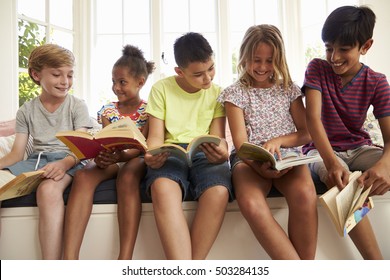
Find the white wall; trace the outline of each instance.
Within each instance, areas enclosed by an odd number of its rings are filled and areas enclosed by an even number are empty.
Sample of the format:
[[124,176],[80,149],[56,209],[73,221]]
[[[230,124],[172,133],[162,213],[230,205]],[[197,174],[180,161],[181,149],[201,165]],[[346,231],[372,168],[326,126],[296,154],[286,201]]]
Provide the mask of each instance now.
[[375,71],[383,73],[386,75],[388,80],[390,81],[390,54],[389,50],[390,42],[389,30],[390,24],[390,19],[389,15],[390,9],[390,1],[386,0],[366,0],[360,2],[366,5],[373,9],[377,17],[376,25],[374,31],[373,40],[374,38],[374,43],[372,47],[368,52],[363,61]]
[[0,37],[2,42],[0,54],[0,87],[1,85],[0,94],[0,120],[8,120],[14,118],[18,107],[18,93],[17,62],[18,58],[17,35],[16,1],[10,0],[0,0]]

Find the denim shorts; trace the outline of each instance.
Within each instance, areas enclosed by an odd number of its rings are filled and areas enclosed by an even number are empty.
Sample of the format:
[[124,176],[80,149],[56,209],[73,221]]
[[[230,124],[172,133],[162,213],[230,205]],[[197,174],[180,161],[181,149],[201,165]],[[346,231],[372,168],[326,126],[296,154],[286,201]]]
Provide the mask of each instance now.
[[232,151],[229,158],[231,169],[232,171],[236,165],[242,162],[243,162],[243,160],[239,158],[236,152],[236,150],[232,150]]
[[[7,169],[16,176],[24,172],[32,171],[37,170],[44,167],[48,163],[60,160],[66,157],[68,153],[66,152],[44,152],[40,153],[34,153],[29,156],[26,160],[18,162],[13,165],[9,166],[3,169]],[[67,174],[73,177],[76,171],[84,167],[84,163],[80,163],[65,172]]]
[[184,161],[175,157],[169,157],[161,168],[157,169],[147,168],[144,187],[144,191],[148,197],[151,197],[150,187],[155,180],[159,178],[167,178],[174,181],[180,185],[183,193],[183,200],[197,200],[205,190],[211,187],[219,185],[225,186],[229,193],[229,201],[233,201],[233,190],[231,180],[231,174],[228,162],[227,161],[221,164],[216,164],[210,163],[203,152],[198,152],[193,159],[193,162],[191,167]]

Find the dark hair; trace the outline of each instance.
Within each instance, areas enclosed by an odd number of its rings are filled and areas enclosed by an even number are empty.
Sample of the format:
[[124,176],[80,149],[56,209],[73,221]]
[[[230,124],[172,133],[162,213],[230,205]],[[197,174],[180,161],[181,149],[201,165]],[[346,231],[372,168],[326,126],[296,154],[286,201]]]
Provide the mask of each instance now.
[[140,49],[134,46],[130,45],[124,46],[122,51],[123,55],[115,62],[114,67],[127,67],[131,75],[135,77],[139,77],[143,76],[147,80],[148,75],[152,73],[155,68],[154,62],[149,61],[149,62],[145,60],[143,53]]
[[360,48],[367,40],[372,39],[376,18],[374,13],[368,6],[343,6],[334,10],[327,18],[322,29],[322,38],[323,42],[335,43],[336,42],[342,45],[349,46],[355,46],[357,43]]
[[177,66],[184,68],[188,66],[189,63],[194,62],[205,62],[209,60],[213,55],[213,51],[210,45],[206,39],[199,33],[189,32],[184,35],[176,40],[174,44],[174,53],[175,59]]

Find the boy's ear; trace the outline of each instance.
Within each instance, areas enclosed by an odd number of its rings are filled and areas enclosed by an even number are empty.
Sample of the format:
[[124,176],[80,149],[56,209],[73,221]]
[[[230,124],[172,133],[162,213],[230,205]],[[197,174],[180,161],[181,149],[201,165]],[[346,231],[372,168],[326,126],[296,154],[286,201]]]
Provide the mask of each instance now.
[[177,75],[181,77],[184,75],[183,70],[179,67],[175,67],[174,69]]
[[361,55],[365,55],[367,52],[371,47],[373,43],[373,39],[372,38],[368,40],[367,40],[360,49],[360,53]]

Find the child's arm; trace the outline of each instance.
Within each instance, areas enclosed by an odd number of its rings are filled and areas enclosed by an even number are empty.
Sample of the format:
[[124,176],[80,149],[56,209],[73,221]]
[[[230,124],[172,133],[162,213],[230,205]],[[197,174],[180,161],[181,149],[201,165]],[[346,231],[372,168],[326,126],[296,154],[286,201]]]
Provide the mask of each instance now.
[[[45,172],[42,177],[53,179],[54,181],[58,181],[62,179],[65,175],[67,170],[69,170],[80,162],[75,155],[71,154],[69,154],[69,155],[60,160],[56,161],[50,162],[40,169],[45,171]],[[87,128],[82,128],[75,130],[78,131],[87,131]]]
[[[153,147],[158,146],[163,144],[165,139],[165,123],[164,121],[153,116],[149,115],[148,121],[149,125],[149,128],[147,142],[148,147]],[[168,153],[162,153],[154,156],[147,152],[144,158],[146,164],[152,168],[156,169],[161,167],[165,162],[169,155]]]
[[333,149],[329,141],[324,127],[322,123],[321,118],[322,97],[321,93],[317,90],[306,87],[305,93],[306,97],[306,116],[307,126],[312,138],[316,148],[319,152],[327,169],[328,173],[328,180],[327,185],[329,187],[337,185],[339,189],[344,188],[348,182],[349,178],[349,173],[340,163],[337,159],[333,151]]
[[311,139],[306,123],[305,109],[303,103],[302,99],[300,96],[291,103],[290,112],[294,122],[297,131],[293,133],[274,138],[264,143],[263,147],[269,151],[273,154],[277,154],[280,159],[281,156],[280,151],[280,147],[297,147],[306,144],[311,141]]
[[[244,114],[242,109],[226,101],[224,104],[232,137],[233,143],[236,149],[238,150],[244,142],[248,142],[248,138],[245,126]],[[264,178],[277,178],[283,176],[289,169],[279,171],[271,169],[270,163],[261,163],[251,160],[242,160],[247,164],[257,173]]]
[[2,169],[6,167],[14,164],[18,162],[23,160],[27,145],[29,136],[28,134],[18,133],[16,133],[14,142],[11,151],[6,155],[2,158],[0,160],[0,169]]
[[210,125],[209,134],[219,136],[222,140],[219,146],[212,143],[205,143],[200,146],[200,148],[205,154],[209,162],[217,164],[227,161],[229,156],[228,147],[225,138],[226,121],[226,117],[214,118]]
[[380,125],[381,130],[384,143],[383,155],[377,163],[369,169],[364,172],[358,180],[358,182],[362,184],[366,187],[372,186],[371,190],[370,195],[382,195],[386,193],[390,190],[390,115],[389,117],[385,117],[378,120]]

